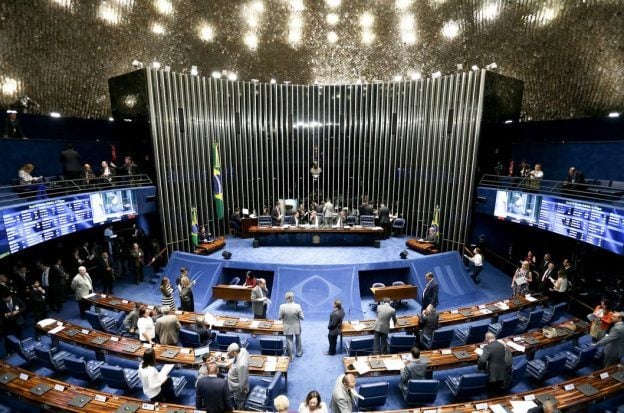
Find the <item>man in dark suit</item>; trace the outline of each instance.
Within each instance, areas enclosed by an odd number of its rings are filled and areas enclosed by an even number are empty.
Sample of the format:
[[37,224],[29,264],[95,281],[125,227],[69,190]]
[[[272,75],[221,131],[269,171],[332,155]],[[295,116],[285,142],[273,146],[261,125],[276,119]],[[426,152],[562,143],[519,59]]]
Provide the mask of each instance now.
[[19,121],[17,118],[17,112],[13,110],[8,112],[8,116],[5,120],[4,131],[4,138],[23,139],[28,139],[24,135]]
[[21,340],[22,337],[22,327],[24,323],[23,315],[25,311],[25,305],[21,299],[9,293],[5,292],[0,303],[0,335],[4,336],[9,335],[14,335]]
[[420,380],[425,379],[426,371],[430,360],[426,357],[420,358],[420,350],[416,347],[412,347],[411,352],[412,358],[401,371],[401,379],[399,383],[399,387],[403,394],[404,398],[406,397],[407,393],[409,380]]
[[69,180],[74,179],[80,179],[83,168],[82,158],[80,154],[75,149],[72,144],[67,144],[66,148],[61,153],[59,161],[62,165],[64,178]]
[[508,381],[510,373],[510,369],[512,361],[511,352],[507,352],[505,346],[496,340],[496,336],[489,331],[485,336],[487,344],[483,349],[478,361],[478,369],[487,371],[488,377],[488,393],[492,396],[501,395],[504,391],[504,384]]
[[126,156],[124,159],[124,164],[118,167],[112,162],[109,164],[115,168],[118,175],[136,175],[140,174],[139,167],[135,164],[130,156]]
[[388,297],[384,297],[382,301],[377,308],[377,318],[374,325],[374,348],[373,350],[374,354],[386,354],[388,345],[387,339],[390,329],[390,320],[392,320],[396,326],[397,321],[395,309],[390,304],[390,300]]
[[438,296],[439,286],[437,280],[436,281],[433,272],[429,272],[425,274],[426,285],[423,290],[422,305],[422,309],[426,308],[431,303],[434,307],[438,307]]
[[417,336],[421,343],[422,343],[424,336],[430,338],[438,327],[439,319],[439,315],[436,310],[434,306],[430,304],[423,311],[421,315],[420,324],[420,334]]
[[337,339],[341,332],[341,328],[345,313],[342,308],[342,304],[340,300],[336,299],[333,304],[333,310],[330,315],[328,326],[328,332],[329,350],[323,354],[328,355],[335,355],[336,351]]
[[384,204],[382,203],[378,211],[379,221],[380,225],[384,230],[384,238],[388,238],[388,236],[390,232],[390,211],[388,207]]
[[550,278],[554,278],[557,273],[554,262],[549,262],[547,267],[540,276],[538,286],[538,291],[542,292],[547,294],[550,289],[553,288],[553,284]]
[[207,376],[203,377],[197,381],[196,388],[196,408],[199,410],[204,410],[210,413],[220,413],[233,411],[233,405],[227,381],[217,375],[218,369],[216,363],[209,363],[207,366]]
[[282,215],[279,202],[276,202],[271,212],[272,224],[274,226],[279,226],[281,222],[282,218]]
[[575,278],[576,272],[576,271],[572,264],[570,260],[566,258],[566,259],[563,260],[562,265],[562,269],[565,271],[567,279],[569,283],[573,283]]
[[595,344],[596,345],[600,346],[604,345],[604,356],[603,367],[607,367],[619,363],[624,355],[624,324],[623,319],[624,313],[620,312],[614,312],[612,316],[612,321],[613,325],[608,334]]

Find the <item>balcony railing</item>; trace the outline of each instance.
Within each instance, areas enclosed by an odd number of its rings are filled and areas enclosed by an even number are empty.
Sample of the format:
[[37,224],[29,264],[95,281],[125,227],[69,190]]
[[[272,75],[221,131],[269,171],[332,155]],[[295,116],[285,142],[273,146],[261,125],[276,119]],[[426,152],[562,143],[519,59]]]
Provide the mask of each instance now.
[[113,176],[109,179],[101,178],[82,179],[66,180],[61,177],[45,177],[43,182],[28,184],[17,184],[0,186],[0,206],[12,205],[30,201],[69,195],[80,193],[101,191],[126,188],[131,187],[140,187],[153,185],[152,181],[149,176],[142,174],[129,176],[125,175]]

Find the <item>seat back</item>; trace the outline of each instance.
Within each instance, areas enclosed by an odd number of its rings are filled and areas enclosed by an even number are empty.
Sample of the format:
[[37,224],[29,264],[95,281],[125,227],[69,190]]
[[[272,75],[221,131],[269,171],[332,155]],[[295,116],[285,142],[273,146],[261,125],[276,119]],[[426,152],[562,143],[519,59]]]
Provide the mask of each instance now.
[[409,404],[430,404],[435,402],[439,388],[439,380],[416,380],[412,379],[408,381],[407,392],[405,395],[405,401]]
[[91,310],[87,310],[85,313],[87,321],[88,321],[91,326],[92,329],[105,332],[105,329],[101,322],[100,316],[101,315]]
[[100,368],[102,375],[102,379],[107,386],[113,388],[123,390],[131,390],[131,388],[126,380],[123,368],[107,364],[103,364]]
[[550,315],[546,315],[543,320],[547,322],[552,322],[556,320],[560,317],[562,316],[564,311],[567,306],[567,302],[562,302],[557,304],[553,307],[551,312]]
[[261,354],[266,355],[281,356],[284,352],[284,343],[282,339],[278,338],[262,338],[258,341],[260,341],[260,346]]
[[295,225],[295,221],[294,216],[288,215],[286,216],[284,216],[283,219],[282,224],[287,225]]
[[198,333],[189,329],[181,328],[179,332],[179,338],[181,342],[184,347],[193,347],[193,348],[202,346],[200,337]]
[[596,355],[598,349],[597,345],[588,347],[581,348],[577,356],[578,358],[574,366],[574,369],[579,369],[588,365],[592,363]]
[[72,377],[87,381],[90,381],[90,377],[87,371],[87,366],[85,361],[73,355],[70,355],[64,359],[64,363],[69,373]]
[[272,403],[272,402],[279,393],[281,380],[282,376],[282,372],[276,372],[271,381],[267,387],[267,397],[270,403]]
[[483,325],[475,325],[469,326],[468,333],[466,337],[465,345],[470,344],[481,342],[483,341],[486,333],[488,332],[489,324],[485,324]]
[[235,277],[230,281],[230,285],[240,285],[241,279],[239,277]]
[[345,225],[355,225],[357,221],[356,217],[354,215],[350,215],[346,217]]
[[392,286],[403,286],[406,284],[402,281],[394,281],[392,284]]
[[385,381],[383,382],[369,383],[359,386],[357,391],[359,395],[364,398],[358,401],[358,407],[362,409],[379,406],[383,406],[386,402],[387,397],[389,388],[389,382]]
[[502,320],[501,324],[501,328],[497,336],[499,338],[506,337],[514,333],[518,326],[520,319],[516,316],[514,316],[509,318]]
[[513,389],[523,379],[526,372],[528,363],[526,358],[522,356],[518,361],[514,361],[512,368],[512,372],[510,381],[509,390]]
[[52,351],[49,347],[45,347],[42,345],[36,345],[34,348],[35,355],[38,361],[45,367],[51,370],[56,371],[56,367],[52,360]]
[[531,311],[529,314],[528,318],[526,323],[525,330],[530,330],[537,327],[541,322],[543,318],[544,311],[540,309],[540,310]]
[[429,348],[432,349],[436,349],[449,347],[452,340],[454,333],[454,329],[448,330],[435,330],[432,335],[431,342]]
[[360,217],[360,225],[362,225],[362,227],[374,227],[375,225],[375,217],[372,215],[363,215],[361,216]]
[[20,355],[25,361],[32,361],[35,357],[34,348],[34,344],[31,338],[29,338],[22,340],[13,335],[9,335],[7,338],[7,344],[8,349],[13,351]]
[[487,382],[487,374],[483,373],[472,373],[468,374],[461,375],[456,396],[464,397],[469,396],[474,396],[478,395],[482,393],[486,390]]
[[349,342],[347,347],[349,356],[353,356],[364,355],[372,353],[374,344],[372,337],[356,337]]
[[219,350],[223,351],[227,350],[228,346],[233,343],[237,343],[240,347],[241,343],[240,338],[237,334],[225,333],[217,333],[215,343]]
[[384,288],[385,286],[385,284],[380,282],[376,282],[372,284],[372,288]]
[[567,360],[567,357],[565,353],[560,353],[553,356],[546,356],[545,373],[544,378],[548,377],[552,377],[557,375],[562,372],[565,368],[565,364]]
[[405,225],[405,219],[401,218],[397,218],[393,221],[392,228],[395,229],[403,229],[403,228]]
[[415,335],[399,334],[390,335],[389,340],[389,352],[391,353],[406,352],[410,351],[413,346],[415,345],[416,339]]

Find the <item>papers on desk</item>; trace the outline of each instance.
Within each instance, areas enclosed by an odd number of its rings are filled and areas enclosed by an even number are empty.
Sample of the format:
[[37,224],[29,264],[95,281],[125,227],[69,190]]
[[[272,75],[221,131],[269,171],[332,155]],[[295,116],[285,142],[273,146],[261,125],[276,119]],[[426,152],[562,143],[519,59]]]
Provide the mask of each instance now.
[[359,331],[363,330],[366,326],[366,325],[362,323],[356,322],[357,323],[353,324],[352,325],[354,329],[354,330]]
[[525,299],[530,302],[534,302],[537,301],[537,298],[533,297],[529,294],[527,294],[526,296],[525,294]]
[[260,322],[256,320],[250,323],[250,328],[251,328],[255,329],[259,327]]
[[52,335],[56,334],[65,329],[66,328],[62,325],[61,325],[52,329],[47,333]]
[[97,295],[96,293],[91,293],[87,295],[82,298],[91,298]]
[[228,288],[235,288],[242,289],[246,289],[249,288],[243,285],[229,285]]
[[357,369],[358,374],[360,375],[364,375],[370,371],[370,368],[367,362],[363,360],[357,360],[356,358],[356,361],[352,363],[353,366],[356,371]]
[[275,372],[277,367],[277,358],[272,356],[265,358],[264,367],[264,371],[269,372]]
[[54,324],[58,321],[57,320],[48,318],[49,319],[43,319],[38,322],[37,321],[37,325],[43,328]]
[[525,352],[525,346],[523,346],[519,344],[512,341],[509,341],[505,343],[507,346],[517,351],[521,352]]
[[481,308],[483,309],[479,309],[479,312],[483,314],[491,314],[492,312],[492,311],[486,308]]
[[480,358],[483,353],[483,349],[479,348],[477,348],[474,350],[475,354],[477,354]]
[[213,315],[209,313],[205,313],[204,316],[204,323],[209,326],[215,325],[217,321],[217,320]]
[[224,325],[224,320],[222,319],[219,320],[214,320],[214,322],[210,324],[217,327],[223,327]]
[[492,412],[493,413],[508,413],[508,410],[504,407],[498,404],[494,404],[496,405],[490,405],[489,407]]
[[512,411],[515,413],[526,413],[530,409],[537,406],[533,401],[527,401],[511,400],[510,403],[512,406]]
[[497,304],[496,302],[496,306],[502,310],[509,310],[509,307],[506,303],[502,302],[498,302]]
[[402,359],[398,358],[387,358],[389,359],[384,359],[383,361],[387,370],[394,371],[401,370],[405,365]]

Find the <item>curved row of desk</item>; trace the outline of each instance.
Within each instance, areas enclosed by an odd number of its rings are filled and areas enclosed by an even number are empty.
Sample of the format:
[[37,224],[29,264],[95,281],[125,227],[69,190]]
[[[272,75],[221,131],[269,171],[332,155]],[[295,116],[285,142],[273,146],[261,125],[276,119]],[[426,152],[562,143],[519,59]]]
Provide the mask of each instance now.
[[[29,402],[52,410],[93,413],[122,412],[147,412],[155,410],[155,406],[140,399],[115,395],[69,384],[50,378],[38,376],[27,370],[12,366],[4,362],[0,362],[0,389]],[[394,412],[434,412],[438,413],[486,411],[497,404],[511,411],[513,401],[521,401],[548,395],[559,400],[559,409],[575,408],[619,394],[624,390],[624,368],[620,366],[612,366],[594,372],[589,375],[576,378],[553,386],[549,386],[503,397],[478,401],[465,402],[448,405],[396,411]],[[170,404],[161,404],[158,410],[170,413],[193,413],[197,411],[194,407]],[[598,391],[588,396],[578,389],[583,385],[590,385]]]

